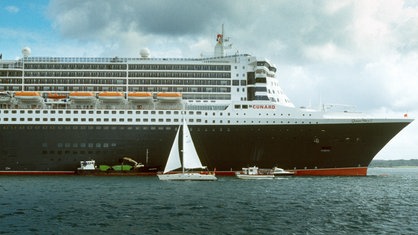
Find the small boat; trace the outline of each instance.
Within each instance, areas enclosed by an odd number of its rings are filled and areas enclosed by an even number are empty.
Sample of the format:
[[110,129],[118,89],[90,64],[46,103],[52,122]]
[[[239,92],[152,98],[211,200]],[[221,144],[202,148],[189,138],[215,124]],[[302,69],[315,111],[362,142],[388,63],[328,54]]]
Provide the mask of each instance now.
[[121,92],[100,92],[98,95],[99,100],[102,100],[103,102],[118,103],[123,101],[124,99],[124,94]]
[[177,102],[182,100],[182,95],[181,93],[173,92],[161,92],[157,93],[157,99],[161,101],[168,102]]
[[67,95],[65,94],[52,93],[48,93],[47,98],[50,99],[56,100],[65,99],[67,98]]
[[38,103],[43,100],[39,92],[31,91],[20,91],[14,93],[15,98],[22,102],[29,103]]
[[[145,166],[141,163],[139,163],[131,158],[127,157],[124,157],[119,160],[121,164],[112,166],[106,165],[101,165],[97,166],[95,160],[80,161],[80,166],[75,173],[79,175],[96,175],[100,176],[104,175],[113,176],[113,175],[118,176],[137,176],[135,175],[141,176],[156,175],[157,171],[158,171],[159,167],[155,166]],[[130,165],[125,163],[127,162],[133,163]]]
[[242,179],[274,179],[274,175],[269,172],[270,171],[261,172],[258,167],[254,166],[253,167],[243,168],[242,167],[242,171],[236,173],[237,178]]
[[[182,132],[182,154],[183,152],[182,163],[180,158],[179,141],[179,137],[181,126],[179,127],[172,146],[163,174],[158,174],[159,180],[184,181],[188,181],[192,180],[197,181],[213,181],[218,180],[214,174],[206,172],[188,172],[188,170],[199,169],[206,169],[206,167],[202,165],[196,150],[193,143],[190,132],[184,119],[183,125]],[[172,173],[172,171],[177,169],[182,167],[182,173]]]
[[85,161],[80,161],[80,167],[76,170],[83,171],[92,171],[96,170],[97,166],[95,164],[95,160],[89,160]]
[[294,175],[294,172],[289,171],[285,171],[284,169],[276,167],[274,167],[272,171],[272,174],[275,176],[283,176]]
[[153,100],[153,96],[151,92],[129,92],[128,95],[128,100],[129,100],[133,102],[151,102]]
[[95,101],[93,100],[97,100],[96,99],[95,95],[91,92],[72,92],[69,94],[69,98],[74,101],[77,102],[85,102],[89,103]]

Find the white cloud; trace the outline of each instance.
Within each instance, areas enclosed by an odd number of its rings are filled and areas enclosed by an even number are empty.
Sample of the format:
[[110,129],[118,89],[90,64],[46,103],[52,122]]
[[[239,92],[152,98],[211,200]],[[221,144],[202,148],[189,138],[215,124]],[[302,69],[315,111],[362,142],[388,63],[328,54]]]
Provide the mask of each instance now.
[[21,10],[17,7],[15,6],[14,6],[6,6],[5,9],[7,11],[10,13],[14,13],[12,14],[17,13]]

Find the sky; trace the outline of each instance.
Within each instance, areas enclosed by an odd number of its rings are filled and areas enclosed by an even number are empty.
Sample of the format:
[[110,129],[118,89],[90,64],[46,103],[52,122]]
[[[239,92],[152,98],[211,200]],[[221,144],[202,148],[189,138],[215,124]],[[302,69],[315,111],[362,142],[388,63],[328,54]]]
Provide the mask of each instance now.
[[[345,104],[355,106],[358,111],[381,117],[402,117],[406,112],[410,118],[416,118],[418,113],[418,0],[299,0],[285,1],[245,0],[241,1],[215,0],[122,0],[36,0],[0,0],[0,52],[5,60],[20,58],[22,47],[30,47],[33,56],[139,57],[139,51],[143,48],[149,48],[152,57],[199,57],[203,55],[212,55],[217,33],[221,33],[221,25],[224,24],[226,36],[230,38],[233,48],[226,53],[248,53],[259,58],[266,58],[278,67],[278,78],[283,90],[295,105],[317,108],[322,104]],[[414,121],[400,133],[377,155],[375,159],[418,159],[418,121]]]

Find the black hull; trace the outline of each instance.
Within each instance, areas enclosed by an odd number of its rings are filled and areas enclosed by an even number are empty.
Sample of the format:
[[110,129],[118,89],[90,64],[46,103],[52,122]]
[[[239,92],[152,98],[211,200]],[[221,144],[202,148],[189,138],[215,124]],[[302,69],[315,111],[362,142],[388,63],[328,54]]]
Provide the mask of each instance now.
[[[391,122],[387,123],[316,124],[302,125],[219,125],[209,126],[189,125],[192,137],[203,164],[207,165],[210,170],[215,168],[219,171],[239,170],[243,167],[255,165],[264,168],[276,166],[286,169],[312,169],[358,167],[367,167],[373,158],[384,146],[391,139],[409,123],[405,122]],[[149,165],[164,167],[178,126],[110,126],[90,125],[86,126],[32,125],[2,125],[0,135],[0,171],[75,171],[82,160],[95,159],[97,164],[115,165],[120,157],[128,156],[139,162],[146,163],[146,151],[150,152],[147,160]]]

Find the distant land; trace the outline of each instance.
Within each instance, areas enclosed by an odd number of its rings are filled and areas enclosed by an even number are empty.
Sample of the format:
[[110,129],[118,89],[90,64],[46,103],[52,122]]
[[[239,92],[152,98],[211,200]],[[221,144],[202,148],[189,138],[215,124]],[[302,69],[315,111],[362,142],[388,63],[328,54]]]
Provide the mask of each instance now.
[[408,167],[406,166],[413,167],[418,167],[418,159],[412,159],[410,160],[374,160],[370,163],[369,167]]

